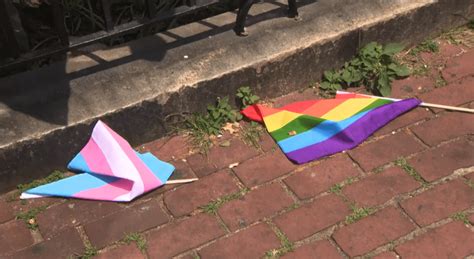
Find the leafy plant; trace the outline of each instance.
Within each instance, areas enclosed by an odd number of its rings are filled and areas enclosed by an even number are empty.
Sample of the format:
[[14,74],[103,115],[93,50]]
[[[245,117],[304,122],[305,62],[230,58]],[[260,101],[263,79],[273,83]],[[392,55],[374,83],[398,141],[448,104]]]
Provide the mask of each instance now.
[[253,94],[250,88],[251,87],[240,87],[237,91],[237,92],[236,96],[241,100],[242,108],[244,108],[250,105],[252,105],[256,103],[260,100],[259,96]]
[[60,171],[56,170],[51,173],[51,174],[44,178],[35,180],[30,183],[24,184],[19,184],[17,187],[18,192],[21,193],[32,188],[52,182],[57,181],[66,177],[64,173]]
[[223,98],[218,98],[216,105],[208,105],[206,114],[194,114],[186,118],[185,125],[192,137],[193,145],[205,153],[207,152],[211,145],[210,136],[220,134],[222,128],[226,123],[238,121],[242,119],[242,115],[229,104],[229,100],[228,96]]
[[325,71],[321,88],[326,91],[335,91],[344,88],[360,85],[364,85],[372,92],[386,96],[390,95],[391,91],[391,84],[394,79],[408,76],[410,72],[407,66],[398,63],[394,56],[398,53],[403,50],[403,45],[393,43],[383,46],[373,41],[361,49],[356,57],[350,61],[345,63],[344,67],[340,70],[336,71]]

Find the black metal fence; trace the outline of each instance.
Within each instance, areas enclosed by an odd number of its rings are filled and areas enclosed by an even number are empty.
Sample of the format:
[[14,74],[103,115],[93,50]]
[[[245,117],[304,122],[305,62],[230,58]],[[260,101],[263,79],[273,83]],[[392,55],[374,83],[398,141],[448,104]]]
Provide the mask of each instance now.
[[74,0],[77,1],[95,1],[94,3],[100,6],[100,17],[104,24],[103,28],[95,32],[83,35],[79,37],[71,37],[65,24],[65,18],[64,5],[66,0],[43,0],[48,10],[50,16],[51,26],[56,35],[56,40],[59,39],[59,43],[52,47],[36,49],[30,46],[28,40],[28,36],[22,24],[22,18],[16,6],[14,0],[0,0],[0,50],[0,72],[4,72],[15,68],[22,67],[34,61],[46,58],[91,44],[106,39],[140,30],[148,26],[198,12],[221,1],[217,0],[182,0],[180,5],[168,10],[164,12],[157,12],[156,0],[141,0],[145,11],[143,17],[137,18],[125,23],[116,25],[113,20],[111,10],[111,6],[115,0]]

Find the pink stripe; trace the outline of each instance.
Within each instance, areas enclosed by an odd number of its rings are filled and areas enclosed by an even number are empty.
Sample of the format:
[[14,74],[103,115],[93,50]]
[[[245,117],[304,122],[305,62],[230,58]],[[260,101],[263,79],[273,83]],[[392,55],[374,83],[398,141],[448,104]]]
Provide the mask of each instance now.
[[144,185],[144,192],[148,191],[157,187],[163,185],[163,184],[150,170],[144,163],[143,161],[139,159],[137,155],[130,145],[119,135],[111,129],[105,124],[104,125],[105,127],[117,142],[125,153],[129,158],[137,169],[140,175]]
[[82,191],[77,193],[73,195],[73,197],[85,199],[98,200],[114,200],[115,198],[125,194],[130,193],[133,185],[133,182],[123,179],[118,180],[104,185],[100,187]]
[[107,160],[95,141],[91,138],[84,148],[80,152],[87,164],[92,173],[98,173],[102,175],[114,176],[114,175],[107,161]]

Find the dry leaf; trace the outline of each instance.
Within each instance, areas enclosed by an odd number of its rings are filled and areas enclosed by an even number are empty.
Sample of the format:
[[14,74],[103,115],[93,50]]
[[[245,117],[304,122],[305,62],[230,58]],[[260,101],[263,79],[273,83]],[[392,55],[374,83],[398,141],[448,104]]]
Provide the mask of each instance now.
[[231,169],[238,166],[239,165],[238,161],[237,163],[230,164],[229,167]]
[[233,133],[238,132],[238,128],[236,127],[235,126],[233,123],[226,123],[226,124],[222,129],[229,132],[231,134],[235,134]]
[[220,147],[229,147],[231,144],[229,140],[225,140],[227,141],[224,141],[218,145],[222,146]]
[[297,134],[297,132],[293,130],[289,132],[288,131],[288,135],[293,136]]

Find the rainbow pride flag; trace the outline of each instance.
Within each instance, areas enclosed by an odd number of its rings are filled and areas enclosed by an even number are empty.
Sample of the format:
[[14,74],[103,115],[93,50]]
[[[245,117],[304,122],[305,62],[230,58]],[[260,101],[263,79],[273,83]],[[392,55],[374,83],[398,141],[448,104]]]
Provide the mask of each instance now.
[[47,184],[28,190],[22,194],[20,198],[25,199],[52,196],[70,197],[83,199],[127,202],[142,194],[152,190],[166,183],[175,168],[170,164],[161,161],[150,153],[140,154],[133,150],[129,143],[106,125],[103,121],[98,121],[93,130],[91,138],[86,145],[73,159],[68,165],[68,169],[82,173],[51,183]]
[[252,120],[264,123],[268,131],[289,159],[298,164],[304,163],[355,147],[362,142],[377,130],[400,115],[418,106],[421,102],[416,99],[409,99],[396,101],[344,92],[338,92],[335,99],[315,100],[296,102],[280,108],[272,108],[259,105],[250,106],[243,110],[242,114]]

